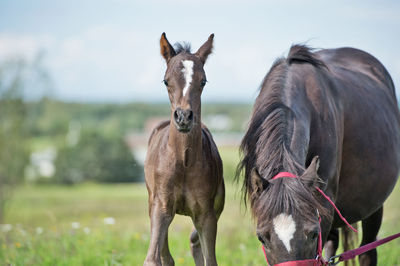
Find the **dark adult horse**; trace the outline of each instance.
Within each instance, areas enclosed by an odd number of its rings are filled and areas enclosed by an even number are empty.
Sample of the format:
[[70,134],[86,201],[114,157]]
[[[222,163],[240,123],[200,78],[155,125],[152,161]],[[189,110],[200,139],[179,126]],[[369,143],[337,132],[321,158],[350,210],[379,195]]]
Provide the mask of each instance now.
[[[241,144],[243,157],[238,169],[244,172],[243,190],[250,203],[253,215],[257,222],[257,235],[263,246],[270,264],[315,258],[320,227],[327,257],[335,254],[338,238],[337,229],[344,225],[326,199],[315,188],[320,188],[331,198],[350,224],[362,220],[362,245],[375,241],[381,224],[384,202],[393,189],[398,176],[400,163],[400,117],[396,99],[394,85],[388,72],[378,60],[366,52],[351,48],[328,49],[314,52],[306,46],[296,45],[291,48],[287,57],[276,61],[264,79],[260,92],[256,100],[248,130]],[[360,265],[377,265],[377,253],[375,249],[360,256]],[[299,177],[271,179],[281,172],[288,172]],[[318,212],[322,217],[321,227],[318,221]]]

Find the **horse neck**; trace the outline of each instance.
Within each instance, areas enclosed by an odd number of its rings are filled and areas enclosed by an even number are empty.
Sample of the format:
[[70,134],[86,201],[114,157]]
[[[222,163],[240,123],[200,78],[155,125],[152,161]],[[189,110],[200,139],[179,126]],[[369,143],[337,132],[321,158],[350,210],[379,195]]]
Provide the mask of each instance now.
[[190,132],[184,133],[179,132],[173,122],[173,117],[171,117],[169,132],[168,145],[175,155],[176,159],[183,162],[185,167],[191,166],[193,163],[199,159],[202,153],[202,141],[201,118],[201,111],[199,110],[193,121],[193,126]]
[[280,171],[291,171],[296,174],[301,174],[301,173],[305,166],[309,141],[310,125],[307,119],[295,116],[291,108],[289,103],[282,102],[283,108],[280,107],[274,110],[279,113],[271,121],[268,116],[264,122],[269,132],[269,136],[270,140],[260,149],[262,156],[258,156],[257,163],[263,169],[269,169],[264,173],[266,177],[276,174],[276,169],[280,169]]

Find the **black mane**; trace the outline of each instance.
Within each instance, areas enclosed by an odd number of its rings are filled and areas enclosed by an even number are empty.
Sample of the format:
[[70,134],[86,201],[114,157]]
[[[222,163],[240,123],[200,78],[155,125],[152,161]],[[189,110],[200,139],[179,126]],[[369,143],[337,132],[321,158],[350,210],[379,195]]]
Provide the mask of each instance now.
[[[237,181],[241,173],[244,173],[244,181],[242,189],[245,203],[248,197],[253,213],[260,217],[263,209],[268,208],[268,216],[275,212],[282,211],[293,213],[299,211],[305,215],[309,214],[315,217],[315,213],[310,214],[310,205],[321,207],[311,194],[309,189],[299,180],[270,180],[273,176],[282,171],[287,171],[299,176],[305,171],[305,166],[299,164],[290,149],[290,143],[292,138],[294,113],[283,101],[285,87],[288,86],[288,74],[291,64],[300,63],[308,63],[318,68],[326,65],[316,57],[306,45],[293,45],[290,50],[288,57],[277,59],[264,79],[261,87],[261,91],[255,103],[249,127],[242,141],[240,148],[242,158],[237,170],[236,177]],[[251,173],[255,169],[268,186],[260,195],[253,192],[251,181]]]
[[290,65],[294,63],[308,63],[316,67],[326,67],[325,63],[316,57],[314,52],[312,51],[316,50],[305,45],[301,45],[297,44],[298,45],[292,45],[289,52],[288,56],[286,59],[287,63]]
[[191,53],[191,44],[186,42],[181,42],[183,43],[175,43],[174,45],[174,49],[176,53],[176,54],[183,53]]

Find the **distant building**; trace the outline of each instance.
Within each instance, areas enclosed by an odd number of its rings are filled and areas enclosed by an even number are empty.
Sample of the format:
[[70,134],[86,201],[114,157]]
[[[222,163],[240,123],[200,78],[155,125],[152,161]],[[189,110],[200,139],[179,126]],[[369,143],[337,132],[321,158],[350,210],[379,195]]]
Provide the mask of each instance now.
[[40,178],[51,178],[54,176],[56,168],[55,167],[54,162],[57,155],[57,151],[54,147],[50,147],[43,150],[32,152],[30,156],[30,164],[26,170],[26,178],[28,181],[32,181],[36,180]]

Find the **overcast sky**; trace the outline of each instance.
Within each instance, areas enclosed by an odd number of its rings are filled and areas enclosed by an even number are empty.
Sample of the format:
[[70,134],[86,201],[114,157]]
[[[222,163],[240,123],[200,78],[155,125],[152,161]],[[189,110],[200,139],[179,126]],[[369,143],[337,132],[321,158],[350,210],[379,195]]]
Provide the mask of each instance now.
[[317,48],[331,48],[343,46],[351,46],[370,52],[384,64],[391,74],[398,90],[400,86],[400,1],[320,1],[315,0],[245,1],[211,0],[191,1],[177,0],[173,1],[163,0],[131,1],[125,0],[103,1],[85,1],[1,0],[0,5],[0,61],[20,55],[31,61],[40,50],[45,52],[44,62],[54,82],[53,96],[67,100],[114,102],[141,101],[168,101],[166,90],[161,82],[166,66],[159,52],[159,37],[165,31],[170,42],[190,41],[195,52],[211,33],[215,33],[215,49],[205,68],[209,82],[205,88],[203,95],[204,101],[253,101],[262,80],[275,58],[286,54],[291,44],[305,42]]

